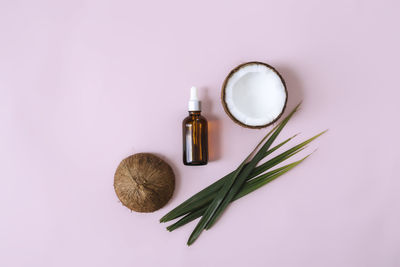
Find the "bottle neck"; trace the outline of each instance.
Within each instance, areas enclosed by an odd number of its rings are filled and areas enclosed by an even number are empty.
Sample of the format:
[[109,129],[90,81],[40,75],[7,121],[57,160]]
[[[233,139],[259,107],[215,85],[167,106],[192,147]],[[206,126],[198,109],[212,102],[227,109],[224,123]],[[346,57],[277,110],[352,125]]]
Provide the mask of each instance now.
[[202,111],[189,111],[189,115],[192,116],[200,116],[201,112]]

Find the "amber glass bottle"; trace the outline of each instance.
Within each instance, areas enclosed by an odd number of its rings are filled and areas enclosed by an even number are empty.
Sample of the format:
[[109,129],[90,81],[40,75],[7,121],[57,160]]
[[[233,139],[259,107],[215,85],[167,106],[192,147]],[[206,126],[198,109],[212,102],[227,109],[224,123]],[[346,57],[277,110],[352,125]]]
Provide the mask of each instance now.
[[189,116],[184,119],[182,124],[183,136],[183,163],[186,165],[206,165],[208,161],[208,129],[207,120],[201,114],[201,104],[197,97],[197,90],[194,86],[191,89],[191,95],[189,103]]

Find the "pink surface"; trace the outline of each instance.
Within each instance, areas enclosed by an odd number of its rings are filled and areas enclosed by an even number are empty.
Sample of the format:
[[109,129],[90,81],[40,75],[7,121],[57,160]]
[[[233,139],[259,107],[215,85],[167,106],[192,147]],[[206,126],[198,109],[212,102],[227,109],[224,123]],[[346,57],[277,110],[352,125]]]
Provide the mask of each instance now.
[[[399,1],[158,1],[4,1],[0,3],[0,155],[1,169],[0,192],[0,266],[275,266],[400,266],[400,227],[399,124]],[[241,161],[267,130],[244,129],[233,123],[225,114],[219,100],[221,83],[229,71],[237,65],[250,60],[264,61],[276,67],[287,81],[290,108],[303,98],[303,107],[286,128],[279,140],[301,131],[298,142],[328,127],[330,132],[311,145],[308,151],[319,148],[315,154],[296,169],[262,189],[232,205],[211,231],[204,233],[192,247],[186,247],[186,241],[195,224],[188,225],[171,234],[157,221],[162,215],[191,195],[229,171]],[[136,152],[153,152],[165,158],[173,167],[177,180],[177,188],[172,200],[162,209],[152,214],[132,213],[119,203],[113,189],[113,176],[118,163],[125,157]],[[185,167],[181,162],[181,121],[185,117],[189,88],[198,85],[205,108],[204,114],[210,120],[212,160],[206,167]]]

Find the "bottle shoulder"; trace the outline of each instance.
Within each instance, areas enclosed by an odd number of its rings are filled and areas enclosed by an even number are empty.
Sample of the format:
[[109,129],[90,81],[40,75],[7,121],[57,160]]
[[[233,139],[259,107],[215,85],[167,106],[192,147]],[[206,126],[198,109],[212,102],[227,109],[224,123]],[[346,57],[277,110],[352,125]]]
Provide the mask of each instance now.
[[183,119],[183,124],[192,122],[193,120],[191,116],[188,116]]
[[190,115],[188,116],[183,119],[183,123],[189,123],[196,122],[203,123],[207,123],[207,119],[203,116],[202,115],[198,115],[194,116]]
[[205,123],[207,123],[207,120],[204,116],[200,115],[199,118],[199,120]]

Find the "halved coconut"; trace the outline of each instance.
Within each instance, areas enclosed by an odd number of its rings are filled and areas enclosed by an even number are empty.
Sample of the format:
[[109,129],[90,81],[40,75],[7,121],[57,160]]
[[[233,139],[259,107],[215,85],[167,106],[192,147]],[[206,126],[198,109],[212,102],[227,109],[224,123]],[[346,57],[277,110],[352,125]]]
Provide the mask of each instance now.
[[244,127],[253,128],[263,128],[275,122],[283,114],[287,101],[287,91],[285,83],[280,74],[271,66],[265,63],[259,62],[249,62],[240,65],[231,71],[224,81],[222,89],[222,103],[225,111],[233,121]]

